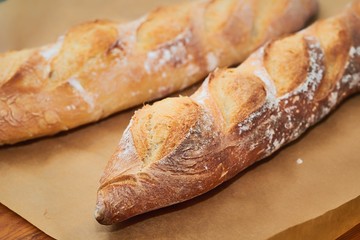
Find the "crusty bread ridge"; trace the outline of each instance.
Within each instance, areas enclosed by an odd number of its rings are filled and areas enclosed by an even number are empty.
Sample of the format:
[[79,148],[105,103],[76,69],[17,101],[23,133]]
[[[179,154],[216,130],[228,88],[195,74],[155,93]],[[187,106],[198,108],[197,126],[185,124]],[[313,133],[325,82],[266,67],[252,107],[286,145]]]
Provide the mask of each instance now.
[[186,87],[203,78],[212,70],[219,66],[228,66],[242,61],[255,49],[267,40],[300,29],[304,24],[316,11],[316,0],[279,0],[275,1],[261,0],[203,0],[168,7],[158,8],[136,21],[120,24],[111,21],[99,20],[82,24],[71,29],[55,43],[43,47],[14,52],[8,52],[0,55],[0,144],[10,144],[29,139],[52,134],[100,119],[118,111],[123,110],[150,100],[159,98]]
[[112,224],[145,212],[187,200],[207,192],[235,175],[245,168],[271,154],[281,147],[299,137],[302,133],[327,115],[344,99],[360,90],[360,1],[356,1],[339,16],[317,22],[308,28],[296,34],[264,45],[237,68],[219,69],[210,75],[195,94],[189,97],[168,98],[145,107],[135,113],[101,179],[95,215],[97,220],[103,224]]

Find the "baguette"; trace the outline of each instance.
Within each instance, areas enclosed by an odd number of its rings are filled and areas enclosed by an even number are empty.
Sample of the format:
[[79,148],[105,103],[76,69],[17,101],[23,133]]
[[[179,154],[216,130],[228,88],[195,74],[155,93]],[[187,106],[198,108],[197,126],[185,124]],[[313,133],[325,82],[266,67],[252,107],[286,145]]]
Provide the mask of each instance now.
[[316,0],[279,0],[275,1],[261,0],[204,0],[168,7],[158,8],[147,15],[133,22],[122,24],[110,21],[100,20],[83,24],[72,28],[54,44],[32,49],[5,53],[0,56],[0,144],[11,144],[29,139],[52,134],[73,128],[83,124],[96,121],[109,115],[153,99],[159,98],[186,87],[203,78],[212,70],[218,66],[228,66],[242,61],[254,50],[267,40],[300,29],[304,24],[317,10]]
[[218,69],[208,77],[199,89],[190,97],[169,98],[144,107],[135,113],[105,171],[100,181],[95,216],[100,224],[112,224],[142,213],[191,199],[212,189],[231,178],[250,165],[268,156],[283,146],[297,138],[309,128],[330,113],[342,100],[360,90],[360,1],[352,3],[341,15],[325,20],[319,21],[310,27],[291,36],[266,44],[254,53],[241,65],[236,68]]

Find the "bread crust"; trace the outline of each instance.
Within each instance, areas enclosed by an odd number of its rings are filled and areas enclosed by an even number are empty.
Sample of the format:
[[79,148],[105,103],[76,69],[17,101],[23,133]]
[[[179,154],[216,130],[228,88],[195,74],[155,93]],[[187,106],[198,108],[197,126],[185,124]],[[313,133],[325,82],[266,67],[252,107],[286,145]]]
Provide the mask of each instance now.
[[283,0],[264,7],[266,0],[204,0],[167,7],[158,8],[147,15],[133,22],[119,24],[113,21],[99,20],[88,22],[72,28],[54,44],[22,51],[0,54],[0,144],[11,144],[25,140],[53,134],[104,118],[109,115],[145,102],[163,97],[175,91],[183,89],[203,78],[217,67],[227,66],[241,62],[252,51],[269,39],[300,29],[306,20],[316,12],[316,0]]
[[[360,11],[360,1],[356,1],[340,15],[326,20],[320,21],[296,34],[265,45],[255,52],[240,67],[223,70],[217,70],[208,77],[198,91],[190,97],[197,109],[197,119],[194,125],[188,127],[187,132],[172,132],[181,142],[165,155],[155,159],[144,168],[141,164],[142,159],[137,152],[133,139],[137,137],[130,132],[137,125],[133,120],[125,132],[100,181],[96,213],[96,219],[103,224],[112,224],[142,213],[190,199],[206,192],[231,178],[248,166],[268,156],[283,146],[297,138],[308,129],[326,116],[345,98],[360,91]],[[162,108],[157,108],[157,104],[145,108],[153,108],[153,115],[162,114]],[[121,181],[123,177],[131,178],[131,182]],[[173,100],[174,107],[181,98]],[[158,119],[159,128],[163,120]],[[332,54],[340,54],[338,59]]]

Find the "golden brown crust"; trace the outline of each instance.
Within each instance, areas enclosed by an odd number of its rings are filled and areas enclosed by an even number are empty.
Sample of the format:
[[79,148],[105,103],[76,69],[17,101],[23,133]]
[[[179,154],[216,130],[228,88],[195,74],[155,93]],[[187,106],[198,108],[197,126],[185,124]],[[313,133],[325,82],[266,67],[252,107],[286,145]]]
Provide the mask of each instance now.
[[0,66],[4,66],[3,70],[0,73],[0,87],[9,81],[13,76],[17,74],[17,72],[21,72],[18,70],[22,67],[25,68],[24,64],[30,57],[33,53],[33,50],[23,50],[25,51],[14,52],[10,52],[3,54],[0,58]]
[[[179,98],[169,98],[156,103],[152,107],[146,106],[140,111],[136,112],[133,118],[133,126],[130,130],[133,137],[134,144],[139,157],[144,161],[144,167],[159,159],[161,159],[174,149],[183,140],[177,136],[185,136],[186,132],[195,124],[200,113],[197,104],[187,97],[183,97]],[[163,110],[160,114],[156,113],[158,108]]]
[[[103,224],[111,224],[148,211],[190,199],[208,191],[232,177],[245,168],[271,154],[281,147],[297,138],[311,126],[326,116],[346,97],[360,90],[360,19],[353,9],[360,6],[359,1],[341,15],[318,23],[294,35],[263,46],[237,68],[224,70],[217,70],[208,77],[198,91],[190,97],[192,103],[183,111],[183,98],[162,101],[138,111],[125,132],[116,151],[105,170],[98,193],[96,219]],[[172,139],[167,144],[175,143],[171,150],[157,156],[144,168],[141,163],[145,156],[138,151],[139,142],[132,140],[141,138],[145,141],[157,142],[154,136],[162,130],[166,131],[159,139]],[[150,112],[156,119],[151,125],[160,127],[147,133],[138,133],[137,130],[146,119],[137,119]],[[183,123],[186,127],[167,131],[167,127],[174,127]],[[167,115],[176,116],[179,120],[166,120]],[[173,110],[162,106],[170,101]]]
[[[266,34],[266,24],[268,21],[272,21],[271,17],[268,13],[267,15],[268,8],[275,2],[264,0],[260,0],[255,2],[256,6],[256,10],[254,14],[256,15],[255,21],[256,23],[256,28],[254,29],[255,35],[255,37],[258,37],[264,34]],[[275,7],[274,11],[277,12],[283,12],[287,10],[289,8],[293,7],[295,8],[297,6],[293,6],[289,7],[289,2],[292,0],[279,0],[277,5],[273,7]]]
[[[186,87],[201,79],[218,66],[226,66],[239,63],[252,51],[271,38],[299,29],[316,10],[315,0],[294,0],[265,5],[265,0],[205,0],[169,7],[159,8],[136,21],[123,24],[107,21],[95,21],[82,24],[71,29],[54,44],[34,49],[0,54],[0,144],[9,144],[45,135],[49,135],[100,119],[118,111],[137,105],[150,100],[159,98]],[[278,20],[287,23],[280,26]],[[257,22],[258,17],[263,20]]]
[[[307,53],[307,48],[305,39],[300,35],[294,35],[289,37],[288,37],[272,43],[266,48],[265,55],[264,64],[270,76],[273,80],[277,90],[277,96],[281,96],[287,93],[292,91],[301,84],[308,70],[309,64],[309,57]],[[281,55],[275,54],[281,52]],[[299,61],[292,61],[296,59]]]
[[96,64],[97,59],[103,59],[108,57],[103,53],[107,53],[110,47],[112,47],[118,38],[117,33],[116,25],[110,22],[97,20],[97,21],[85,23],[70,29],[64,37],[63,43],[58,53],[51,62],[50,66],[51,70],[48,77],[54,87],[62,83],[78,72],[85,68],[85,69],[94,67],[90,65]]
[[325,53],[325,57],[324,62],[326,70],[325,80],[321,84],[316,94],[316,98],[320,100],[327,96],[329,91],[334,88],[335,85],[338,80],[343,74],[348,57],[348,53],[351,45],[351,36],[348,29],[347,23],[342,19],[331,19],[314,25],[313,30],[314,33],[318,38],[322,47],[323,47]]
[[189,14],[192,10],[195,4],[181,4],[181,5],[166,7],[160,7],[148,14],[146,21],[141,24],[137,31],[137,45],[142,52],[150,51],[155,49],[162,44],[173,40],[173,39],[184,31],[184,29],[191,27],[191,15]]
[[238,72],[234,69],[227,69],[229,70],[216,71],[209,80],[209,89],[215,103],[220,110],[225,123],[225,128],[232,129],[237,123],[245,118],[264,104],[266,96],[265,86],[256,76],[240,76]]

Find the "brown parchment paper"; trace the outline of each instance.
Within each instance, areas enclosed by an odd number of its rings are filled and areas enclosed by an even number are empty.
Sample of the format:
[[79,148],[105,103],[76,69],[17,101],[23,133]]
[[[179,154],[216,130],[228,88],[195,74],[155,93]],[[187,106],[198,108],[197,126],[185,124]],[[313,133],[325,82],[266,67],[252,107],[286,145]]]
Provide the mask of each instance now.
[[[360,96],[355,96],[344,103],[328,118],[309,131],[300,139],[269,158],[251,167],[230,181],[208,193],[193,200],[133,218],[126,222],[113,226],[101,226],[94,219],[93,215],[98,181],[108,160],[130,119],[134,110],[128,110],[97,123],[88,125],[62,134],[13,146],[0,148],[0,202],[8,207],[54,238],[59,239],[264,239],[301,239],[305,236],[317,236],[317,239],[330,239],[340,235],[360,221]],[[72,25],[86,20],[98,18],[121,19],[132,19],[161,4],[171,4],[182,1],[148,0],[67,1],[53,0],[12,0],[0,4],[0,51],[37,46],[54,41],[61,34]],[[320,17],[325,17],[341,10],[348,0],[321,0]],[[195,90],[195,87],[182,94],[187,94]],[[297,163],[298,158],[302,160],[302,164]]]

